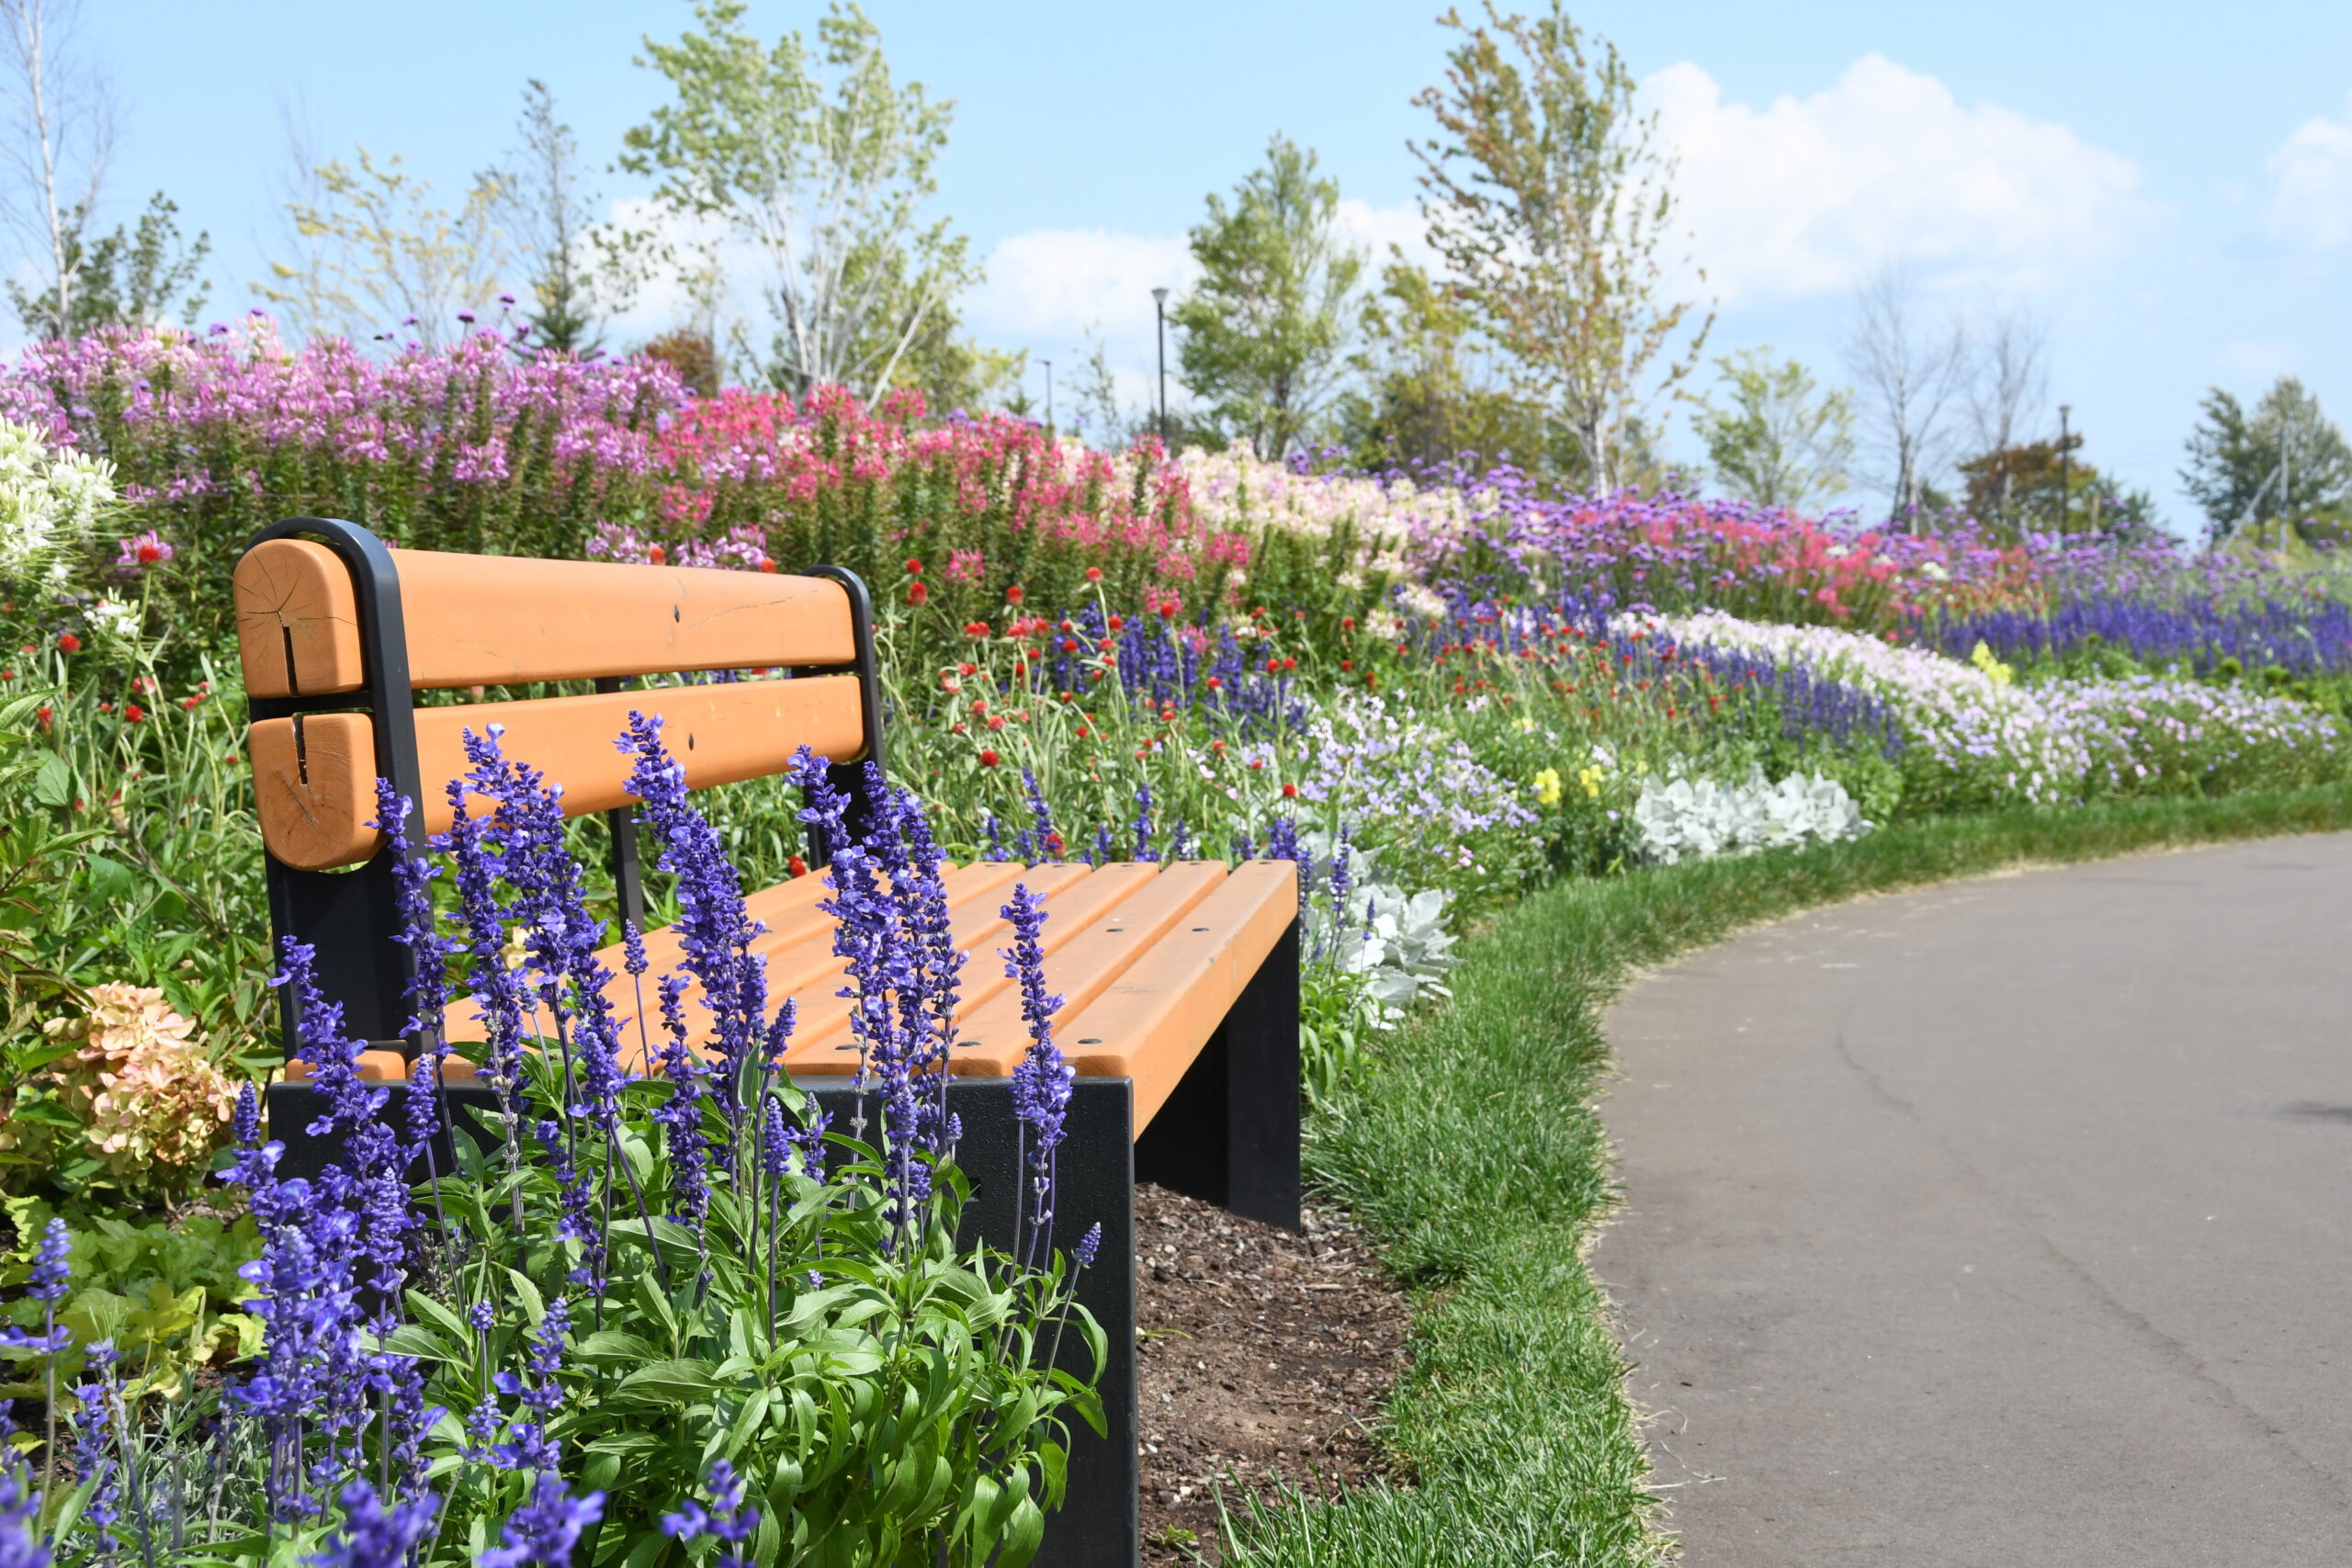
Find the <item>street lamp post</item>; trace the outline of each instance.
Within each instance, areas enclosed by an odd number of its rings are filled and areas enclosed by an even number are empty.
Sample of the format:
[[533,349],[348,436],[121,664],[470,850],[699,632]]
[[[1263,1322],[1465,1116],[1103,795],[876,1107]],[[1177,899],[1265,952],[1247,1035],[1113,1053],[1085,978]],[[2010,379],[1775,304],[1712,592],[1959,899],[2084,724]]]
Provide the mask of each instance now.
[[1158,415],[1159,432],[1164,449],[1168,441],[1168,424],[1165,378],[1165,301],[1170,291],[1162,286],[1150,290],[1154,299],[1158,342]]
[[2061,404],[2059,410],[2061,416],[2059,521],[2059,531],[2062,535],[2067,531],[2070,510],[2070,438],[2069,424],[2071,405]]

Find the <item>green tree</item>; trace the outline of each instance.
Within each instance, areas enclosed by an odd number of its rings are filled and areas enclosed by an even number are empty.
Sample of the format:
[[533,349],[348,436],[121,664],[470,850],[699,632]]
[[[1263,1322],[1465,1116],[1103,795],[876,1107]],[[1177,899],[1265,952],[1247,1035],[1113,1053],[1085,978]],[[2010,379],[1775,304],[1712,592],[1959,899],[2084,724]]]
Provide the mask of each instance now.
[[1627,477],[1618,446],[1646,406],[1695,368],[1712,314],[1674,351],[1694,306],[1668,300],[1657,252],[1673,219],[1672,160],[1656,147],[1656,118],[1636,112],[1634,81],[1614,46],[1601,40],[1597,60],[1558,0],[1536,19],[1500,16],[1487,0],[1487,25],[1472,28],[1452,10],[1439,20],[1460,36],[1442,85],[1426,89],[1415,102],[1430,111],[1442,135],[1416,143],[1430,242],[1489,338],[1514,358],[1523,387],[1546,403],[1576,444],[1576,479],[1592,488],[1612,488]]
[[819,24],[817,59],[796,30],[768,48],[742,28],[743,0],[701,0],[694,11],[699,27],[668,46],[647,39],[645,63],[669,82],[674,97],[625,135],[621,167],[656,179],[656,197],[670,215],[690,225],[714,220],[763,257],[768,346],[754,350],[748,329],[735,335],[738,350],[767,381],[798,394],[817,385],[839,384],[870,399],[899,381],[901,363],[976,276],[967,240],[924,212],[936,189],[934,165],[947,141],[953,103],[931,101],[921,84],[895,86],[876,27],[857,6],[831,4]]
[[436,206],[431,183],[406,171],[398,153],[379,164],[363,145],[356,150],[356,163],[312,163],[297,144],[297,186],[284,204],[295,261],[270,260],[270,281],[253,284],[255,295],[276,306],[303,335],[395,341],[405,335],[431,349],[466,335],[467,321],[492,314],[511,257],[499,219],[503,192],[495,172],[478,175],[457,209]]
[[1182,378],[1224,432],[1246,436],[1262,457],[1280,457],[1302,439],[1328,400],[1343,367],[1347,303],[1364,265],[1363,252],[1346,242],[1337,223],[1340,189],[1335,180],[1316,177],[1317,156],[1277,133],[1269,142],[1266,163],[1237,186],[1231,204],[1212,193],[1206,220],[1190,231],[1191,249],[1203,275],[1174,310]]
[[549,87],[536,78],[526,82],[518,130],[519,144],[503,167],[487,172],[481,178],[498,190],[502,218],[524,258],[533,306],[524,313],[530,329],[529,347],[586,354],[602,344],[596,323],[603,310],[627,308],[636,282],[630,238],[607,233],[592,217],[599,197],[583,189],[577,141],[571,126],[560,119]]
[[176,223],[177,207],[159,191],[133,226],[123,226],[84,245],[85,218],[77,210],[64,229],[68,268],[74,280],[63,316],[58,315],[58,293],[50,283],[29,290],[12,279],[6,284],[9,299],[28,333],[40,340],[75,336],[107,326],[150,328],[168,323],[192,325],[210,290],[200,276],[210,249],[209,235],[200,231],[192,242],[184,242]]
[[1397,463],[1419,466],[1461,461],[1476,468],[1508,460],[1540,468],[1550,457],[1543,411],[1477,371],[1481,355],[1470,310],[1423,269],[1394,254],[1382,272],[1381,288],[1363,300],[1359,317],[1362,349],[1350,359],[1360,383],[1338,398],[1335,413],[1340,441],[1358,466],[1374,468]]
[[1716,359],[1725,407],[1702,398],[1695,419],[1718,487],[1758,505],[1801,509],[1843,491],[1849,485],[1855,447],[1852,394],[1845,388],[1823,391],[1809,368],[1795,360],[1775,361],[1769,344]]
[[2207,513],[2213,537],[2224,537],[2243,524],[2274,517],[2298,521],[2311,513],[2337,512],[2352,502],[2352,446],[2297,377],[2280,376],[2249,414],[2232,392],[2213,387],[2201,403],[2201,418],[2187,441],[2188,463],[2179,473],[2184,488]]

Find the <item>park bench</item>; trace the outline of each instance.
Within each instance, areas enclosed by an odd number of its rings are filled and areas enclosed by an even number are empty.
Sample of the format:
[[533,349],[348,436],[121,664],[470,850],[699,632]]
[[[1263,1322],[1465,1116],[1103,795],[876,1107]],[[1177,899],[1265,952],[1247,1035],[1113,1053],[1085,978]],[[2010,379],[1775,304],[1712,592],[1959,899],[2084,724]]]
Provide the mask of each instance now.
[[[272,931],[314,945],[321,988],[367,1045],[362,1076],[396,1087],[424,1042],[405,1037],[407,970],[388,857],[371,824],[379,775],[415,803],[425,832],[447,828],[447,781],[465,772],[461,730],[503,724],[503,751],[562,784],[567,814],[608,813],[618,903],[642,927],[644,908],[625,757],[613,746],[631,710],[662,714],[669,747],[695,789],[783,773],[801,744],[827,758],[857,812],[866,758],[880,760],[883,721],[867,598],[853,573],[820,566],[802,575],[394,550],[348,522],[296,517],[258,534],[238,564],[234,590]],[[1298,1224],[1298,883],[1290,862],[1022,865],[981,861],[946,874],[955,940],[967,954],[949,1100],[965,1128],[957,1159],[976,1186],[964,1236],[1010,1246],[1020,1184],[1008,1076],[1028,1048],[1017,997],[994,956],[1010,934],[998,911],[1017,880],[1046,896],[1046,984],[1066,998],[1055,1034],[1077,1076],[1060,1158],[1059,1234],[1102,1225],[1101,1261],[1080,1278],[1080,1297],[1104,1326],[1113,1352],[1102,1388],[1110,1435],[1073,1432],[1068,1506],[1049,1525],[1040,1563],[1131,1564],[1140,1554],[1132,1199],[1136,1180],[1154,1180],[1248,1217],[1295,1229]],[[750,893],[773,997],[795,996],[799,1020],[786,1069],[844,1120],[855,1068],[820,874]],[[289,1174],[316,1169],[334,1154],[303,1131],[317,1113],[317,1092],[296,1063],[268,1091],[268,1117]],[[643,676],[768,671],[767,675],[629,688]],[[456,1004],[446,1021],[450,1039],[480,1038],[470,1003]],[[513,701],[487,690],[566,685],[594,689]],[[675,942],[660,930],[647,935],[656,966],[675,962]],[[451,1081],[453,1100],[487,1105],[490,1090]],[[469,691],[475,701],[417,705],[426,691]]]

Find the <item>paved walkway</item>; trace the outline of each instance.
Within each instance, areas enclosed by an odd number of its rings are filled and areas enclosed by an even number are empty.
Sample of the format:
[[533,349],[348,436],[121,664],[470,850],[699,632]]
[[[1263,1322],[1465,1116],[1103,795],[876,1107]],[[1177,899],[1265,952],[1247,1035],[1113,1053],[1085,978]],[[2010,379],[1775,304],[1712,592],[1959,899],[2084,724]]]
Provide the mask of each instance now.
[[1621,1156],[1625,1210],[1600,1245],[1595,1264],[1620,1306],[1663,1493],[1692,1568],[2226,1567],[2352,1564],[2352,835],[2263,842],[2011,875],[1835,908],[1762,930],[1641,981],[1608,1021],[1622,1072],[1604,1111]]

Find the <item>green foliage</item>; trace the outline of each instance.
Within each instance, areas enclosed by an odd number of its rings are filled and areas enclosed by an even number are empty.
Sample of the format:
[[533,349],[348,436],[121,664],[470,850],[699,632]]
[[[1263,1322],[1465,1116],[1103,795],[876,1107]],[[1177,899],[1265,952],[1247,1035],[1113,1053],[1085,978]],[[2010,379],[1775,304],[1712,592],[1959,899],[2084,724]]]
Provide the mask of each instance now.
[[[120,1354],[129,1399],[176,1399],[190,1393],[197,1371],[252,1354],[260,1347],[260,1323],[237,1308],[251,1289],[237,1270],[260,1254],[259,1236],[249,1216],[228,1223],[210,1212],[138,1221],[70,1212],[72,1290],[58,1310],[57,1321],[72,1332],[72,1343],[57,1362],[61,1378],[81,1374],[90,1345],[110,1340]],[[0,1256],[0,1287],[21,1286],[28,1277],[34,1247],[54,1210],[38,1199],[12,1198],[4,1201],[15,1240]],[[28,1368],[40,1359],[22,1351],[0,1348],[8,1368],[0,1374],[0,1398],[40,1398],[44,1384]],[[0,1309],[0,1320],[20,1330],[38,1330],[43,1322],[40,1303],[21,1298]]]
[[192,243],[183,241],[176,223],[176,205],[158,191],[134,226],[86,240],[87,209],[78,207],[66,222],[63,241],[71,286],[62,315],[56,290],[47,288],[29,289],[12,278],[5,286],[27,333],[36,339],[74,338],[107,326],[146,329],[168,323],[191,324],[200,312],[210,288],[201,277],[210,248],[209,234],[200,231]]
[[643,62],[667,81],[674,96],[626,134],[620,167],[656,181],[655,198],[678,218],[718,220],[766,259],[767,344],[759,346],[746,331],[736,346],[769,383],[799,395],[819,385],[847,386],[870,401],[898,381],[899,367],[932,322],[974,277],[967,239],[922,213],[936,189],[934,164],[946,144],[953,103],[932,101],[920,84],[895,86],[876,27],[858,7],[833,2],[819,23],[816,58],[797,30],[768,48],[741,28],[743,0],[702,0],[694,12],[699,27],[671,45],[646,39]]
[[626,307],[635,291],[633,245],[628,238],[604,231],[592,218],[601,197],[582,189],[577,142],[571,127],[560,118],[550,89],[536,77],[526,83],[517,131],[521,141],[504,168],[485,173],[481,182],[497,191],[500,212],[520,247],[526,264],[533,308],[525,312],[532,347],[589,355],[600,347],[599,313]]
[[1265,164],[1237,186],[1231,205],[1212,193],[1206,219],[1190,231],[1191,250],[1203,276],[1170,314],[1179,334],[1183,380],[1226,432],[1246,437],[1264,458],[1283,457],[1307,435],[1341,367],[1347,303],[1363,266],[1362,252],[1345,242],[1338,227],[1339,186],[1335,179],[1316,177],[1317,155],[1278,134],[1270,140]]
[[[655,1567],[691,1560],[660,1528],[661,1514],[696,1494],[715,1461],[747,1477],[764,1518],[752,1550],[756,1560],[825,1564],[1025,1562],[1061,1497],[1069,1419],[1104,1428],[1094,1383],[1108,1354],[1101,1329],[1075,1302],[1059,1256],[1035,1273],[989,1252],[959,1253],[954,1241],[967,1190],[951,1165],[938,1168],[933,1198],[905,1222],[894,1221],[881,1197],[890,1177],[874,1150],[837,1135],[831,1169],[817,1179],[792,1154],[772,1176],[761,1105],[772,1096],[789,1105],[785,1125],[801,1122],[803,1097],[751,1062],[734,1089],[749,1108],[732,1123],[713,1098],[702,1100],[703,1130],[715,1145],[706,1230],[662,1215],[687,1207],[673,1155],[651,1114],[676,1091],[668,1081],[633,1081],[609,1139],[583,1121],[557,1122],[571,1095],[557,1066],[535,1055],[526,1092],[528,1117],[582,1176],[589,1223],[613,1250],[612,1281],[601,1292],[582,1278],[586,1234],[560,1235],[563,1184],[552,1165],[457,1138],[460,1169],[430,1184],[433,1261],[386,1348],[426,1364],[429,1399],[458,1414],[500,1404],[493,1379],[564,1297],[575,1337],[559,1376],[565,1398],[548,1432],[581,1459],[582,1486],[615,1495],[593,1559]],[[427,1445],[431,1471],[448,1497],[445,1541],[488,1535],[517,1501],[522,1480],[474,1461],[463,1421],[452,1415]],[[469,1325],[477,1307],[495,1320],[487,1333]]]
[[1728,493],[1758,505],[1803,510],[1848,488],[1855,448],[1852,395],[1845,388],[1823,391],[1810,370],[1795,359],[1775,362],[1769,344],[1716,359],[1727,408],[1702,399],[1694,422],[1706,447],[1715,483]]
[[252,287],[305,336],[414,341],[434,348],[466,335],[460,314],[491,317],[512,256],[497,220],[503,194],[496,171],[477,175],[456,209],[437,205],[430,181],[407,171],[399,153],[380,163],[362,145],[350,164],[335,157],[305,171],[300,190],[285,207],[295,259],[271,258],[268,279]]
[[2187,441],[2188,462],[2179,474],[2184,487],[2206,513],[2214,536],[2222,537],[2247,522],[2335,511],[2352,504],[2352,447],[2296,377],[2281,375],[2249,414],[2232,392],[2212,388],[2202,401],[2200,421]]
[[1419,468],[1460,460],[1476,467],[1505,460],[1540,470],[1551,457],[1544,411],[1472,370],[1478,350],[1471,311],[1422,269],[1397,257],[1383,269],[1381,288],[1363,302],[1360,327],[1363,346],[1350,361],[1361,383],[1340,395],[1335,411],[1339,438],[1355,467],[1376,470],[1396,463]]
[[1415,102],[1430,112],[1441,136],[1416,143],[1430,243],[1488,338],[1511,355],[1523,387],[1544,401],[1577,446],[1572,482],[1607,491],[1631,479],[1618,449],[1630,422],[1695,368],[1712,315],[1676,350],[1693,305],[1663,299],[1657,252],[1672,220],[1671,160],[1655,146],[1656,118],[1637,111],[1634,78],[1613,45],[1600,40],[1598,57],[1558,0],[1533,19],[1487,11],[1487,25],[1473,26],[1450,10],[1440,22],[1457,34],[1444,85],[1426,89]]

